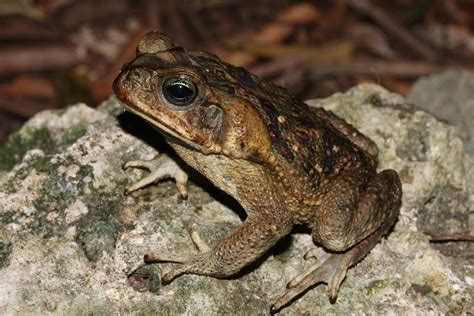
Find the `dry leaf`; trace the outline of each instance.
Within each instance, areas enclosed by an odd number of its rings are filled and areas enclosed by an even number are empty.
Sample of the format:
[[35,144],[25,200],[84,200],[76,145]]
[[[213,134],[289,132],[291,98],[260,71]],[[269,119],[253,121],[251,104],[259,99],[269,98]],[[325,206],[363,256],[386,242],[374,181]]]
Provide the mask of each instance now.
[[315,22],[319,19],[320,13],[316,7],[312,4],[308,3],[302,3],[291,6],[288,9],[277,16],[276,20],[282,22],[294,24],[305,24]]
[[38,98],[48,99],[52,99],[56,97],[54,88],[51,83],[47,80],[43,78],[37,76],[27,75],[20,75],[14,79],[11,83],[0,85],[0,93],[6,96],[18,96]]
[[282,42],[292,34],[295,30],[295,26],[278,22],[272,22],[266,26],[252,38],[252,41],[259,44],[278,44]]
[[321,62],[342,61],[347,60],[351,57],[354,49],[352,43],[345,41],[334,41],[321,46],[316,47],[312,46],[290,45],[264,45],[253,43],[243,44],[242,49],[262,57],[275,58],[283,58],[293,56],[299,56],[308,60],[308,62],[316,63]]
[[226,54],[220,55],[223,61],[224,61],[233,65],[243,67],[248,67],[252,65],[257,61],[257,57],[253,54],[248,52],[242,51],[236,51]]

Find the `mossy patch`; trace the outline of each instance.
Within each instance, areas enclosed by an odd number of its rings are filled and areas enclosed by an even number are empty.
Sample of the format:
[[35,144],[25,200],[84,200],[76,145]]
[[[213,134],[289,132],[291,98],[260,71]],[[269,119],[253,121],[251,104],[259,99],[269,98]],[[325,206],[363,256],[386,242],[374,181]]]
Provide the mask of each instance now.
[[375,280],[370,282],[365,288],[368,296],[371,297],[375,294],[380,293],[380,291],[388,285],[388,281],[384,279],[379,279],[381,280]]
[[440,231],[456,231],[461,233],[468,231],[469,215],[469,195],[458,188],[451,185],[437,185],[432,188],[432,190],[425,200],[421,200],[418,212],[417,226],[422,230],[428,229]]
[[12,243],[8,242],[0,242],[0,269],[8,265],[9,261],[9,257],[12,251],[13,246]]
[[[33,205],[39,212],[35,213],[35,220],[28,225],[32,232],[45,237],[55,235],[65,230],[68,226],[64,221],[54,222],[47,219],[49,212],[58,212],[61,219],[65,217],[64,211],[87,189],[89,191],[92,185],[81,180],[87,176],[93,178],[93,172],[92,167],[84,165],[80,166],[79,170],[76,177],[72,179],[64,175],[59,173],[59,167],[66,167],[77,164],[72,157],[66,157],[60,161],[53,163],[48,159],[44,167],[47,170],[41,170],[50,176],[42,182],[42,186],[37,199],[33,201]],[[37,163],[32,167],[38,169]]]
[[2,212],[4,213],[0,213],[0,226],[4,226],[9,224],[13,222],[13,218],[14,214],[10,212]]
[[0,170],[5,171],[11,170],[13,166],[21,160],[26,152],[32,149],[38,148],[47,153],[53,153],[55,145],[48,129],[44,128],[38,129],[26,129],[11,136],[6,144],[3,148],[0,148]]
[[122,199],[114,195],[109,195],[105,192],[101,192],[96,195],[88,195],[82,200],[89,210],[89,213],[81,218],[77,223],[77,240],[85,252],[87,258],[94,262],[100,259],[103,252],[110,253],[115,249],[115,244],[120,231],[126,227],[119,220],[118,213],[122,206],[121,203]]
[[422,162],[427,160],[428,148],[431,148],[429,131],[424,123],[416,123],[411,126],[406,130],[406,134],[402,141],[397,145],[396,149],[396,153],[398,157],[405,160],[415,162]]
[[[34,201],[37,208],[41,208],[49,210],[56,210],[66,208],[71,202],[75,200],[79,193],[83,191],[83,187],[85,184],[81,181],[73,181],[57,174],[57,171],[53,171],[53,166],[49,166],[51,167],[49,174],[50,178],[44,181],[39,200]],[[87,166],[81,166],[81,168],[87,168]]]
[[68,146],[73,143],[78,139],[86,134],[87,130],[87,125],[83,123],[80,123],[73,126],[69,129],[67,130],[65,135],[60,141],[58,144],[58,148],[63,148]]
[[50,155],[59,152],[85,134],[87,130],[87,125],[81,123],[73,126],[65,132],[65,134],[59,141],[55,141],[50,132],[47,128],[26,128],[12,135],[4,147],[0,148],[0,171],[8,171],[22,159],[27,151],[34,149],[41,149],[46,155]]
[[433,289],[432,287],[425,284],[417,284],[415,283],[411,285],[410,290],[416,293],[420,294],[424,296],[434,293]]
[[379,94],[370,94],[364,101],[364,103],[366,103],[370,104],[375,107],[382,107],[383,105],[382,99],[381,98]]

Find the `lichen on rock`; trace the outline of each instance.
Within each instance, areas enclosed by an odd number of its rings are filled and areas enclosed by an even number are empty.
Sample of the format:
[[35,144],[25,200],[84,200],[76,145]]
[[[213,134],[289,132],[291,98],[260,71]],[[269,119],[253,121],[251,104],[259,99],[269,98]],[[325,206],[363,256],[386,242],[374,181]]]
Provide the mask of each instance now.
[[[141,292],[133,289],[127,276],[142,265],[143,254],[150,252],[191,252],[195,250],[187,231],[195,227],[211,245],[241,224],[241,209],[234,201],[196,175],[190,185],[189,201],[181,201],[172,182],[158,183],[127,196],[123,194],[126,185],[140,178],[146,171],[121,169],[126,160],[151,158],[161,151],[170,150],[162,142],[157,132],[129,114],[123,114],[116,100],[112,98],[96,110],[81,104],[59,111],[45,111],[32,118],[0,151],[0,310],[10,314],[178,314],[267,314],[270,303],[282,292],[287,282],[309,265],[301,256],[312,243],[309,234],[297,233],[285,239],[263,258],[235,277],[225,280],[189,275],[181,277],[170,285],[161,287],[158,279],[154,279],[153,291]],[[472,296],[472,247],[465,244],[434,247],[421,231],[430,229],[451,233],[472,233],[470,213],[474,207],[474,160],[463,152],[462,145],[453,128],[410,105],[402,98],[374,85],[362,85],[326,99],[309,101],[312,106],[322,106],[342,116],[376,142],[380,150],[380,168],[395,168],[402,177],[404,194],[400,218],[393,230],[365,259],[349,271],[336,304],[328,302],[325,286],[316,287],[282,311],[282,315],[369,313],[463,313],[473,309]],[[156,276],[169,268],[169,264],[162,264],[147,272]]]

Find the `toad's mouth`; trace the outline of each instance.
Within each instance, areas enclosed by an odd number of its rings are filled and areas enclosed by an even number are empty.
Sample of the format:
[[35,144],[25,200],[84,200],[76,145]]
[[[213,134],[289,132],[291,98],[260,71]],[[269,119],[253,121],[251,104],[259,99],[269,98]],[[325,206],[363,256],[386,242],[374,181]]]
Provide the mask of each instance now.
[[209,149],[204,146],[203,147],[204,139],[192,133],[190,138],[197,140],[194,141],[182,136],[179,132],[177,132],[173,125],[171,125],[163,121],[161,117],[159,116],[144,112],[143,108],[132,103],[130,103],[117,97],[119,103],[125,110],[138,116],[142,118],[150,124],[156,129],[171,143],[176,143],[203,153],[209,152]]

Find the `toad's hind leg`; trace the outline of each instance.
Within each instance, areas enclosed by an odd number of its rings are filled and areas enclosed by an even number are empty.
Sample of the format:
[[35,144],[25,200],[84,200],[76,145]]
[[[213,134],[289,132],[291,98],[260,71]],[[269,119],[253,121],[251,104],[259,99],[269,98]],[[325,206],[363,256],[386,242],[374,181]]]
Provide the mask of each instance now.
[[287,286],[287,290],[271,305],[271,313],[277,312],[282,308],[288,304],[295,298],[317,284],[324,283],[328,284],[328,296],[332,302],[336,299],[340,286],[346,275],[347,270],[365,256],[376,244],[388,228],[382,229],[382,228],[355,246],[345,253],[335,253],[331,254],[327,253],[321,258],[311,267],[306,271],[289,282]]
[[[392,170],[385,170],[374,178],[360,198],[355,215],[352,219],[354,227],[342,226],[347,229],[346,249],[332,249],[339,251],[331,254],[324,254],[320,257],[318,262],[301,275],[289,282],[287,291],[271,306],[271,312],[276,312],[289,303],[296,297],[315,285],[322,283],[328,283],[328,295],[331,300],[336,300],[340,285],[345,277],[348,269],[364,257],[377,243],[396,221],[401,203],[401,185],[398,175]],[[335,244],[339,247],[345,247],[340,242],[336,243],[331,241],[324,246]]]

